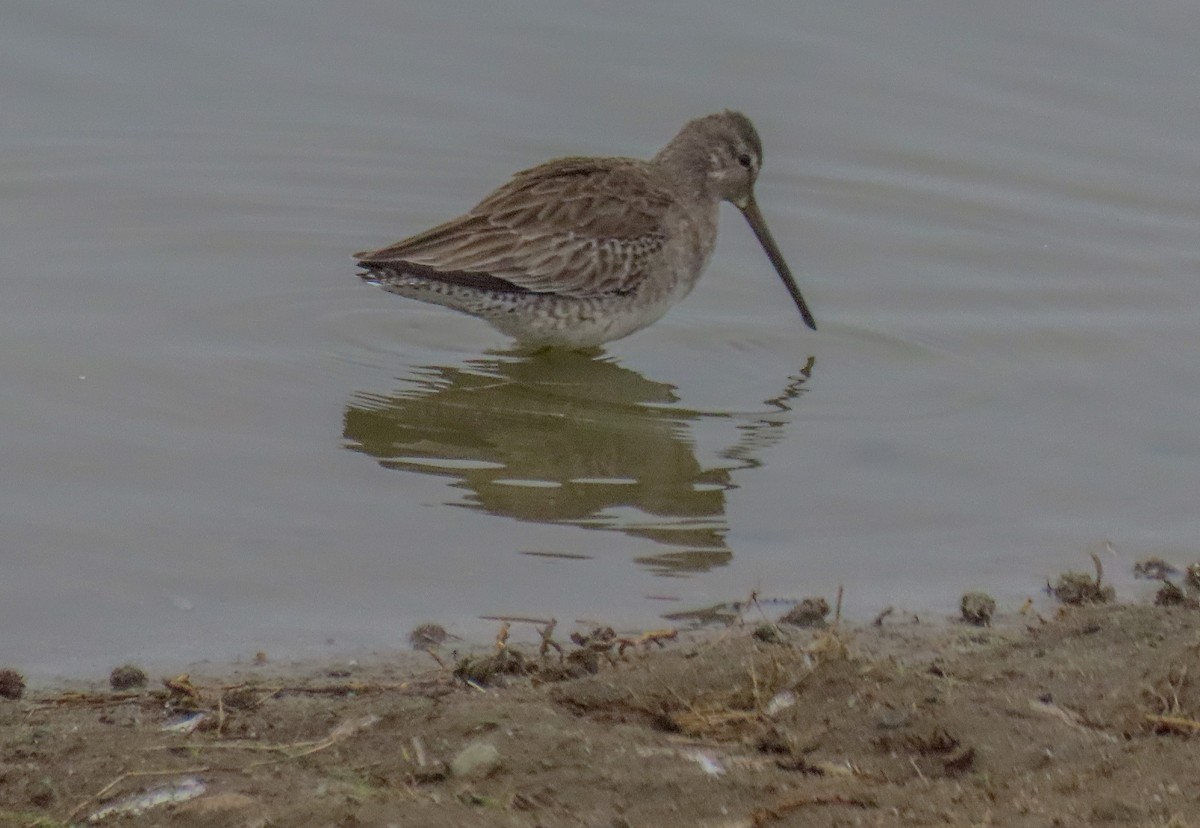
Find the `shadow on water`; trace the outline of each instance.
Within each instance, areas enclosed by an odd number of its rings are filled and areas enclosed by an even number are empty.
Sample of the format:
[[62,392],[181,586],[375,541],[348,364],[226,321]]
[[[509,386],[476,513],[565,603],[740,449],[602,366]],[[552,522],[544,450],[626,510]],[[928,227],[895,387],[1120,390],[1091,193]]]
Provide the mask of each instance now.
[[[670,550],[636,559],[638,564],[660,575],[687,575],[727,564],[734,554],[727,545],[726,492],[735,487],[734,472],[761,466],[763,451],[781,440],[791,402],[802,393],[812,371],[812,359],[754,414],[692,411],[680,405],[674,386],[651,380],[600,353],[547,351],[535,354],[515,352],[499,353],[458,366],[429,366],[416,369],[406,387],[387,395],[358,392],[346,406],[343,433],[347,448],[372,456],[385,468],[446,477],[468,495],[457,505],[523,521],[566,524],[622,533],[660,543]],[[733,445],[717,452],[722,462],[705,469],[697,455],[693,425],[705,419],[735,420],[738,435]]]

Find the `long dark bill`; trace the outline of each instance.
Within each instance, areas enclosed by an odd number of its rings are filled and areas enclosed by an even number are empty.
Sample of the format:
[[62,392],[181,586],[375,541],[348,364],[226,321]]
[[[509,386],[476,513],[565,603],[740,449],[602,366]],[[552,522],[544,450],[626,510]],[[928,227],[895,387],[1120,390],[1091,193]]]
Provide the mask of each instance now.
[[806,325],[816,331],[816,323],[782,255],[771,234],[755,200],[751,197],[741,211],[751,227],[771,262],[793,299]]

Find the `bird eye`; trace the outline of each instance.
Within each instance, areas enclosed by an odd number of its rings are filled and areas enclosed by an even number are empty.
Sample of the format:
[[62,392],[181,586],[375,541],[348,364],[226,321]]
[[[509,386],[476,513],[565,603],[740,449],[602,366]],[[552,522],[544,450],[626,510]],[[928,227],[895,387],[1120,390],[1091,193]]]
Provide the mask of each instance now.
[[749,154],[744,153],[738,156],[737,160],[740,165],[749,170],[752,166],[753,160]]

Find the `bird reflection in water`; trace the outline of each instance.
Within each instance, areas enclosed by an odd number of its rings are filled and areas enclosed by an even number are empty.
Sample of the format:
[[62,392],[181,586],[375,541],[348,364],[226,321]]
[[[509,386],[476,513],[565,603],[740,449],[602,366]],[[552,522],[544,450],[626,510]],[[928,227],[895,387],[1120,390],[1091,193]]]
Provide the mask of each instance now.
[[[416,370],[412,386],[385,396],[359,392],[345,408],[344,433],[348,448],[371,455],[384,467],[445,477],[467,493],[461,506],[529,522],[568,524],[649,539],[670,549],[637,559],[638,564],[661,575],[684,575],[726,565],[733,556],[727,544],[726,492],[735,486],[732,473],[761,465],[761,452],[780,440],[789,401],[800,394],[812,370],[812,359],[762,411],[751,416],[700,412],[680,407],[673,386],[650,380],[603,354],[553,350],[536,354],[505,352],[457,366],[431,366]],[[703,418],[740,419],[738,443],[718,453],[726,464],[705,469],[697,458],[689,424]]]

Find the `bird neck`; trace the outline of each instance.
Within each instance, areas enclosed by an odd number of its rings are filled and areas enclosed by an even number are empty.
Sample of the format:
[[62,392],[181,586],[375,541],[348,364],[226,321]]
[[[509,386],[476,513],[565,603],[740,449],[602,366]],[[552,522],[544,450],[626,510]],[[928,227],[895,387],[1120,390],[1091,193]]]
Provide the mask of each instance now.
[[698,136],[685,129],[655,155],[651,162],[662,170],[668,180],[690,200],[718,202],[720,199],[712,190],[709,173],[712,162],[708,145]]

